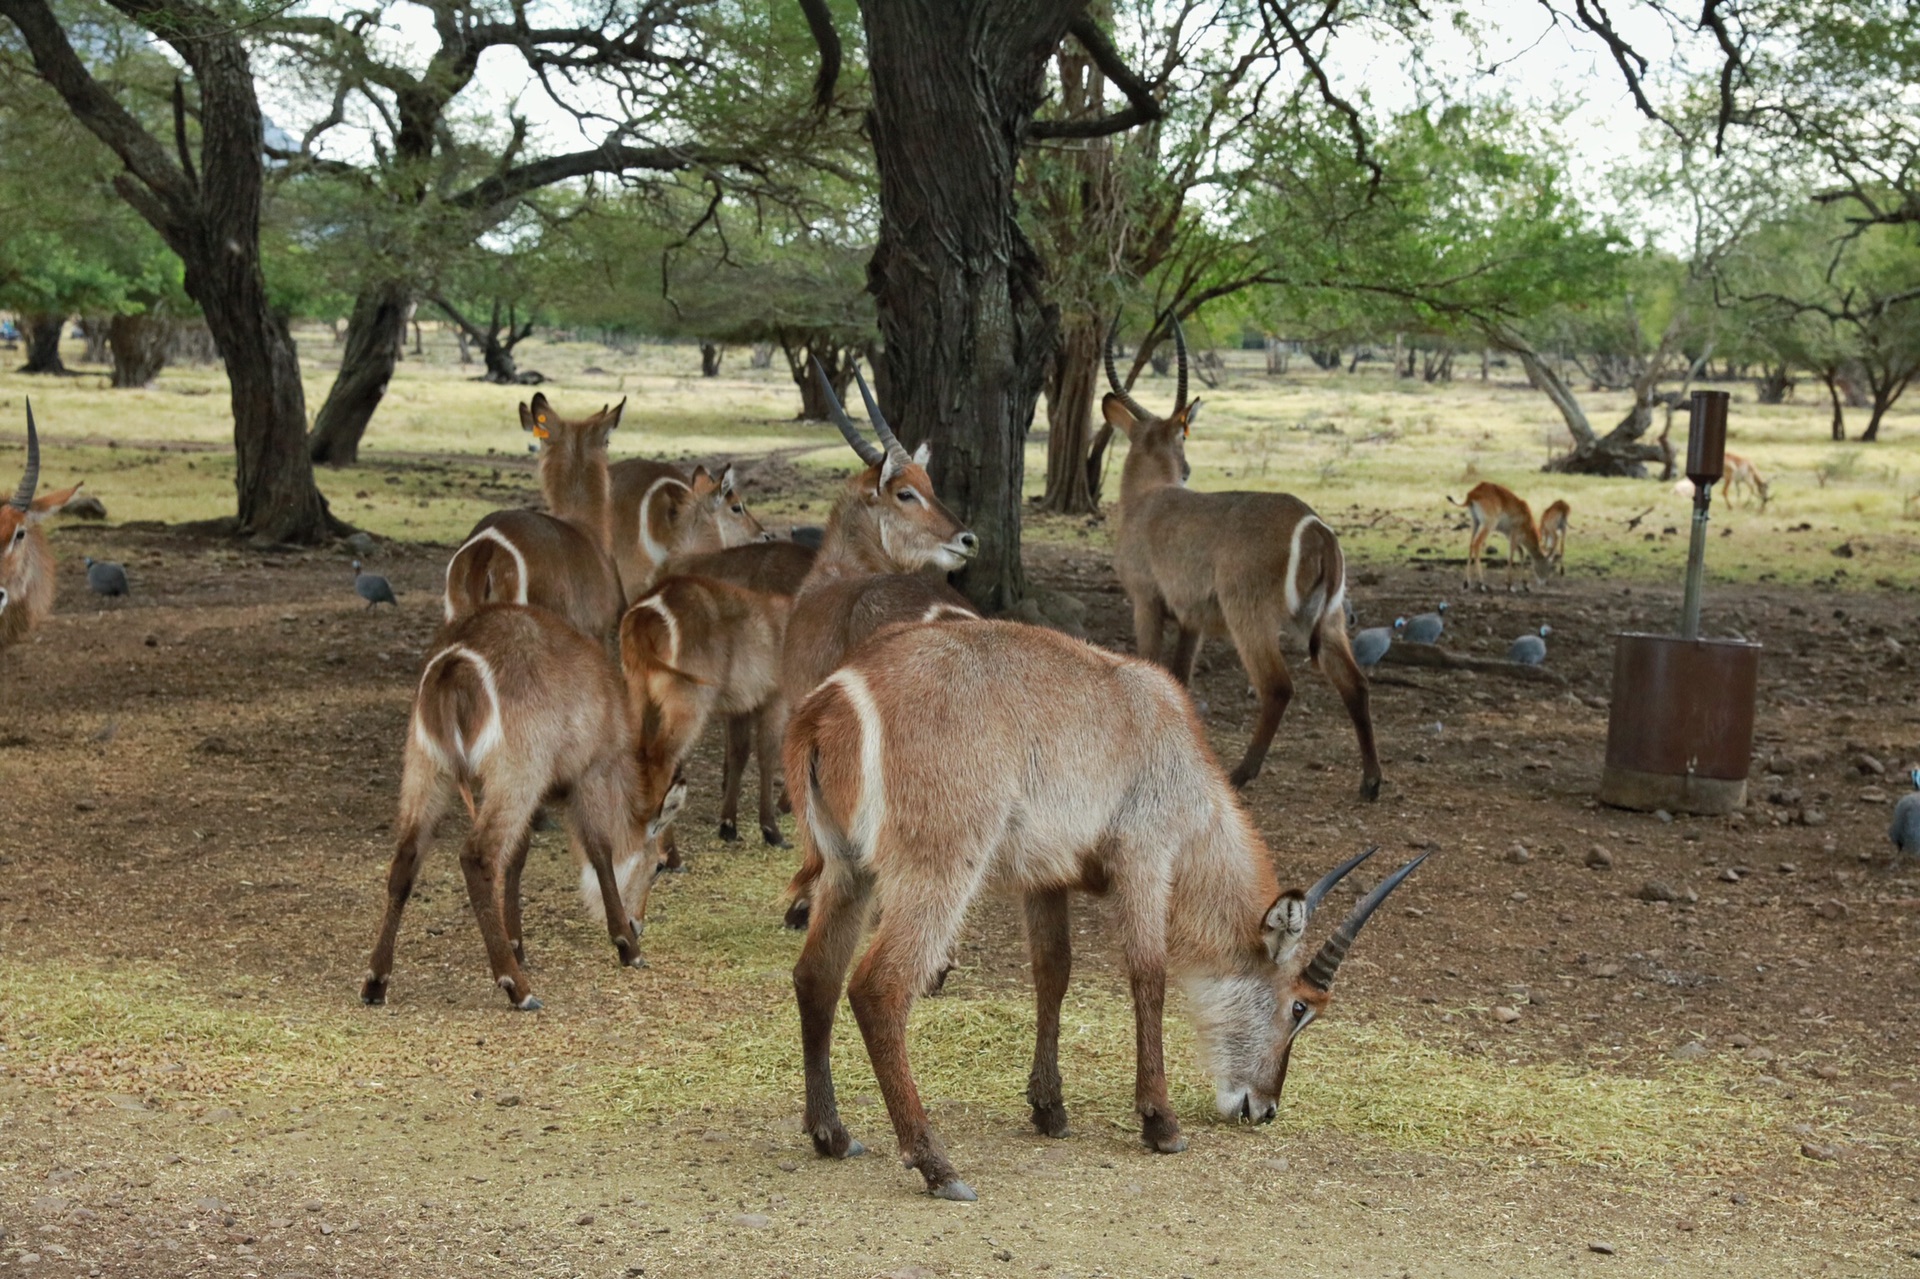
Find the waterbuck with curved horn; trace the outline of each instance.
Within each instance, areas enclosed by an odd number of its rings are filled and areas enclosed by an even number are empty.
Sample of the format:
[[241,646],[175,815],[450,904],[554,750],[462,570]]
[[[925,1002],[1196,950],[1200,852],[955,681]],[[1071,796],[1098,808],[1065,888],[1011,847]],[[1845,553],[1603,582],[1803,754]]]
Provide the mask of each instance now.
[[50,546],[40,523],[72,499],[80,485],[35,499],[41,463],[37,430],[30,401],[26,405],[27,439],[25,472],[14,494],[0,510],[0,650],[24,639],[52,610],[55,593],[54,562]]
[[[897,439],[856,365],[854,373],[881,449],[863,437],[844,409],[817,359],[814,369],[835,424],[866,468],[849,480],[830,513],[821,548],[793,603],[782,654],[780,684],[786,707],[795,706],[867,639],[889,625],[978,617],[972,603],[928,568],[946,571],[963,567],[977,551],[978,540],[937,498],[925,466],[931,454],[924,442],[911,456]],[[797,928],[806,926],[810,886],[821,866],[811,847],[788,889],[787,924]]]
[[973,1200],[931,1127],[908,1064],[906,1030],[912,1002],[943,965],[972,901],[988,886],[1023,894],[1038,1010],[1035,1054],[1027,1094],[1035,1127],[1052,1137],[1067,1130],[1058,1060],[1060,1009],[1070,970],[1068,894],[1073,888],[1110,896],[1130,979],[1136,1023],[1136,1107],[1147,1146],[1168,1154],[1186,1148],[1167,1096],[1161,1022],[1168,976],[1188,990],[1224,1117],[1265,1122],[1275,1117],[1296,1035],[1326,1010],[1333,977],[1362,925],[1422,858],[1386,877],[1308,958],[1299,949],[1308,921],[1330,889],[1374,850],[1349,860],[1307,891],[1280,892],[1271,854],[1229,787],[1185,692],[1159,665],[1121,656],[1042,628],[986,620],[895,628],[867,643],[795,710],[784,747],[787,781],[808,853],[821,859],[808,935],[793,973],[805,1058],[805,1128],[822,1156],[861,1154],[838,1114],[829,1060],[834,1013],[870,904],[881,906],[870,946],[852,975],[848,993],[905,1160],[938,1198]]
[[1114,365],[1111,330],[1105,345],[1105,367],[1111,390],[1103,399],[1103,415],[1130,440],[1123,470],[1114,566],[1133,608],[1137,652],[1150,660],[1161,661],[1164,623],[1171,617],[1178,633],[1165,665],[1182,685],[1188,683],[1201,645],[1207,637],[1229,637],[1260,700],[1255,725],[1244,755],[1230,777],[1237,788],[1258,777],[1294,688],[1280,642],[1283,630],[1303,638],[1311,660],[1339,693],[1353,722],[1363,763],[1362,798],[1377,798],[1382,779],[1370,714],[1368,681],[1353,656],[1346,631],[1344,559],[1336,534],[1308,505],[1292,495],[1243,491],[1200,493],[1184,488],[1188,470],[1183,446],[1201,405],[1188,399],[1188,357],[1179,324],[1172,328],[1179,362],[1174,412],[1164,417],[1149,412],[1123,388]]

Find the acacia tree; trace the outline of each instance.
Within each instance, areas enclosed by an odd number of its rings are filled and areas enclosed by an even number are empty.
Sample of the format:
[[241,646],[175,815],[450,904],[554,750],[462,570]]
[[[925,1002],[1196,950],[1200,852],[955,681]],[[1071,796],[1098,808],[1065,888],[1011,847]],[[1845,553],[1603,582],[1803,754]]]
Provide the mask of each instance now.
[[[272,16],[261,28],[307,83],[317,110],[296,147],[279,152],[291,175],[317,172],[341,180],[355,197],[342,212],[353,232],[354,296],[339,373],[316,419],[309,443],[314,461],[349,465],[391,378],[408,317],[417,301],[432,294],[445,264],[498,227],[535,192],[592,175],[692,174],[717,188],[757,182],[808,133],[786,75],[783,42],[798,18],[653,0],[618,9],[583,3],[533,22],[522,5],[503,16],[483,0],[387,0],[343,17],[301,13]],[[514,57],[548,98],[599,140],[572,150],[537,154],[526,117],[513,112],[502,130],[475,130],[464,107],[484,57]],[[422,9],[431,23],[433,43],[424,60],[382,38],[386,28]]]
[[305,401],[294,343],[284,319],[272,306],[262,265],[260,226],[264,180],[264,122],[243,37],[247,14],[192,0],[106,0],[112,12],[152,34],[178,56],[185,74],[174,93],[171,149],[147,127],[110,84],[90,72],[47,0],[0,0],[0,12],[16,29],[38,73],[64,101],[76,119],[117,155],[126,170],[115,178],[115,189],[155,230],[184,264],[184,288],[203,314],[228,373],[234,422],[238,531],[277,541],[316,542],[337,530],[316,487],[305,447]]

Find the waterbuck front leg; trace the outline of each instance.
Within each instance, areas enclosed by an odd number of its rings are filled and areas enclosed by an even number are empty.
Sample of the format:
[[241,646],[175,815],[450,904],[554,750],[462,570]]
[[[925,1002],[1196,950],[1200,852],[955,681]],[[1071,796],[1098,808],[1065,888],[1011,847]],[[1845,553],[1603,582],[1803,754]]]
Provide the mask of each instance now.
[[718,835],[722,841],[738,842],[737,813],[744,776],[753,745],[754,716],[744,714],[726,716],[723,728],[724,745],[723,792]]
[[508,860],[502,882],[502,905],[506,931],[515,956],[524,968],[527,964],[522,931],[522,904],[521,879],[533,832],[530,826],[523,834]]
[[1033,1124],[1042,1135],[1058,1138],[1068,1135],[1068,1117],[1063,1103],[1058,1054],[1062,1002],[1070,980],[1071,958],[1068,892],[1064,889],[1030,891],[1025,898],[1026,920],[1037,1008],[1035,1053],[1027,1092]]
[[1258,776],[1293,692],[1293,684],[1279,645],[1279,620],[1266,618],[1256,609],[1230,612],[1226,620],[1246,673],[1259,698],[1255,724],[1244,757],[1229,777],[1235,789],[1242,789]]
[[1161,660],[1163,634],[1167,611],[1164,600],[1158,594],[1143,594],[1135,599],[1133,604],[1136,651],[1137,655],[1146,660],[1156,662]]
[[763,843],[769,847],[786,847],[787,843],[779,827],[776,807],[781,773],[781,753],[787,717],[784,702],[776,698],[761,708],[754,719],[755,745],[759,766],[758,814]]
[[1166,980],[1165,887],[1131,879],[1114,884],[1115,899],[1121,904],[1125,954],[1136,1021],[1136,1110],[1141,1118],[1143,1143],[1159,1153],[1179,1153],[1188,1148],[1169,1100],[1164,1060],[1163,1031]]
[[847,1159],[864,1153],[864,1147],[848,1134],[838,1114],[830,1063],[832,1032],[836,1010],[864,920],[868,885],[853,872],[825,871],[811,884],[807,936],[792,974],[802,1032],[805,1085],[804,1126],[820,1156]]

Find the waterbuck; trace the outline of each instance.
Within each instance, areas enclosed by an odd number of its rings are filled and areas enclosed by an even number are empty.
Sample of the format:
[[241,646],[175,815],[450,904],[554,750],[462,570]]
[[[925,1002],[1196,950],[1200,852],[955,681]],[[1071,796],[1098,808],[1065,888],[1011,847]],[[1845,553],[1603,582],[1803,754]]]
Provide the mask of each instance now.
[[442,628],[423,671],[409,719],[393,858],[388,872],[386,909],[360,995],[366,1004],[384,1004],[401,915],[438,822],[459,794],[472,814],[472,827],[461,853],[461,868],[495,981],[515,1009],[539,1008],[524,970],[520,885],[535,813],[542,804],[563,803],[589,912],[604,918],[622,965],[640,964],[639,940],[657,857],[652,841],[676,813],[684,786],[653,814],[642,813],[624,691],[602,643],[587,637],[547,609],[490,603]]
[[1308,960],[1298,947],[1316,905],[1366,854],[1346,862],[1306,892],[1280,892],[1271,856],[1214,759],[1186,692],[1157,664],[1126,658],[1038,626],[979,620],[890,629],[865,645],[796,709],[788,729],[784,764],[804,846],[823,866],[812,888],[812,920],[794,974],[805,1062],[805,1127],[820,1155],[839,1158],[862,1153],[838,1116],[829,1061],[834,1013],[871,903],[880,906],[871,944],[852,975],[848,994],[905,1160],[938,1198],[973,1200],[931,1128],[908,1065],[906,1031],[911,1004],[944,964],[970,905],[988,885],[1023,895],[1037,1000],[1037,1039],[1027,1096],[1036,1129],[1052,1137],[1067,1132],[1057,1055],[1061,1004],[1070,968],[1068,893],[1075,888],[1112,897],[1133,996],[1136,1031],[1136,1106],[1147,1146],[1168,1154],[1186,1148],[1168,1098],[1162,1051],[1162,1009],[1169,975],[1189,992],[1224,1117],[1267,1121],[1276,1113],[1296,1035],[1326,1009],[1333,976],[1362,924],[1419,859],[1382,881]]
[[1148,412],[1121,385],[1113,360],[1111,332],[1105,346],[1105,367],[1111,390],[1102,400],[1105,419],[1128,438],[1114,560],[1116,572],[1133,607],[1136,649],[1145,659],[1161,661],[1164,623],[1171,616],[1177,630],[1176,647],[1164,663],[1181,685],[1188,684],[1201,645],[1206,637],[1229,636],[1259,700],[1256,722],[1243,758],[1230,777],[1241,788],[1258,776],[1294,688],[1280,643],[1283,630],[1303,637],[1311,660],[1340,694],[1354,726],[1363,763],[1361,796],[1376,799],[1382,782],[1370,715],[1368,682],[1353,656],[1346,631],[1344,561],[1338,538],[1308,505],[1292,495],[1241,491],[1199,494],[1184,487],[1188,471],[1183,445],[1201,404],[1187,400],[1187,352],[1179,327],[1174,330],[1179,367],[1175,410],[1165,418]]
[[26,405],[27,453],[24,474],[13,496],[0,509],[0,650],[21,641],[51,613],[56,589],[52,550],[40,523],[72,499],[80,485],[35,499],[41,463],[36,424],[29,399]]
[[704,467],[697,467],[690,476],[668,463],[630,457],[609,465],[611,548],[625,600],[630,605],[654,585],[670,560],[773,539],[771,535],[751,513],[738,491],[735,468],[726,465],[716,480]]
[[539,476],[548,511],[513,510],[494,512],[481,520],[447,565],[444,600],[445,619],[450,623],[489,603],[514,603],[547,608],[589,637],[604,641],[618,621],[625,601],[610,551],[607,434],[618,425],[626,402],[581,419],[561,419],[541,393],[519,406],[522,426],[540,442]]

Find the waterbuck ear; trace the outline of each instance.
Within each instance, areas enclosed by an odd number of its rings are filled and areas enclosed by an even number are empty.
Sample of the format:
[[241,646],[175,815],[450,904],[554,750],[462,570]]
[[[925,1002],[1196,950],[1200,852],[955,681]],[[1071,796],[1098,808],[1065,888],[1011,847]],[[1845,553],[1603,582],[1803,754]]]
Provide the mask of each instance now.
[[1183,425],[1183,435],[1191,430],[1195,423],[1202,404],[1202,400],[1196,399],[1187,405],[1180,415]]
[[900,454],[890,451],[885,456],[880,470],[876,492],[884,487],[894,478],[901,474],[910,459],[904,460]]
[[720,490],[723,496],[730,497],[734,494],[736,487],[736,472],[733,464],[728,464],[720,476]]
[[931,456],[930,443],[923,441],[915,448],[912,459],[915,464],[924,468],[930,462]]
[[1119,396],[1109,392],[1102,398],[1102,414],[1106,421],[1116,429],[1130,436],[1138,421]]
[[677,774],[662,802],[659,813],[648,822],[647,835],[649,839],[656,838],[672,825],[684,805],[687,794],[687,784],[683,776]]
[[523,431],[532,432],[535,424],[533,415],[527,403],[523,401],[519,403],[518,408],[519,418]]
[[1270,958],[1277,963],[1284,963],[1298,948],[1307,924],[1309,913],[1302,893],[1296,889],[1281,894],[1267,911],[1263,921],[1263,940]]
[[627,400],[624,396],[619,403],[609,408],[604,407],[601,413],[604,429],[610,431],[618,427],[622,418]]
[[83,484],[76,484],[68,489],[45,494],[32,502],[26,520],[27,524],[37,523],[57,512],[76,496]]
[[703,465],[695,469],[691,478],[691,488],[696,496],[705,497],[712,495],[719,489],[720,484]]

